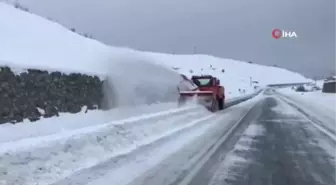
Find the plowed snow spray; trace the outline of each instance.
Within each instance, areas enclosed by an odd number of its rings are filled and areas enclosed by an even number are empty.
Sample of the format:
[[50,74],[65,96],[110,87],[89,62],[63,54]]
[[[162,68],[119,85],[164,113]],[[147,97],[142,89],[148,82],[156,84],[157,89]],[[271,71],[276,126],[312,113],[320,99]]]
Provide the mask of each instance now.
[[272,32],[272,37],[276,39],[285,38],[297,38],[298,36],[295,31],[289,31],[277,29],[274,29]]

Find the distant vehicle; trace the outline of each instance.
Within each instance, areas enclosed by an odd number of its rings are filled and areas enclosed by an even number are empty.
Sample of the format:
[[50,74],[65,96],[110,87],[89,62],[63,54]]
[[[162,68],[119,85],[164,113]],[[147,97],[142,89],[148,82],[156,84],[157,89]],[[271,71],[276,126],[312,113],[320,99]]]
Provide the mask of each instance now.
[[224,87],[220,85],[220,80],[210,75],[204,75],[200,76],[192,76],[191,80],[197,87],[196,89],[189,91],[180,91],[179,103],[180,105],[185,103],[188,99],[191,99],[196,97],[196,101],[210,110],[210,111],[215,112],[219,110],[223,110],[224,109],[225,99],[225,91]]
[[297,93],[298,92],[306,92],[306,88],[302,85],[296,88]]

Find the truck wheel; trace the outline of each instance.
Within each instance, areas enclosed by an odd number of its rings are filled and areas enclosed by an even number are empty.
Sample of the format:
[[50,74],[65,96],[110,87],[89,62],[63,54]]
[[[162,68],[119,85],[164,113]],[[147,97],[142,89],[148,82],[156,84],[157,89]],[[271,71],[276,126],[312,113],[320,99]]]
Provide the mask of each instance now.
[[186,99],[187,98],[183,97],[180,96],[178,100],[178,107],[181,107],[185,105],[186,103]]
[[210,108],[211,113],[212,112],[216,112],[218,109],[218,103],[217,99],[213,99],[212,104]]
[[219,110],[223,110],[224,108],[224,100],[221,98],[219,98],[217,99],[218,103],[218,108]]

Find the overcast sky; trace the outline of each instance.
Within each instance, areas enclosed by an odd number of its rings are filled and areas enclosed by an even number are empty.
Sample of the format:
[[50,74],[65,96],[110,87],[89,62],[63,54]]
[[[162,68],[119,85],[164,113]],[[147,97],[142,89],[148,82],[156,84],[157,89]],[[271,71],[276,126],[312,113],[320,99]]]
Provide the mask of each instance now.
[[[30,11],[54,19],[68,27],[73,27],[80,32],[85,32],[91,34],[97,39],[105,43],[116,46],[126,46],[141,50],[171,53],[193,53],[196,46],[196,53],[210,54],[221,57],[247,61],[269,65],[275,65],[297,71],[309,77],[329,75],[335,71],[335,0],[194,0],[17,0],[22,4],[28,7]],[[296,39],[278,40],[272,38],[271,33],[274,28],[295,31],[298,36]]]

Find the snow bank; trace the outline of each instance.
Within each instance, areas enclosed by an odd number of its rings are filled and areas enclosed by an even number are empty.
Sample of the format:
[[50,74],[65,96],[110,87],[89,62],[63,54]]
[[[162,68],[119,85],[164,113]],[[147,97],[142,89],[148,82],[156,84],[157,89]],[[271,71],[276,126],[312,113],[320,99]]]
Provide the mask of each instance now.
[[47,184],[57,181],[76,172],[121,155],[126,155],[136,150],[160,140],[168,137],[172,138],[181,131],[190,129],[201,122],[208,123],[210,119],[216,123],[213,118],[218,122],[225,117],[234,122],[236,116],[243,113],[252,105],[259,100],[262,96],[258,96],[260,97],[233,108],[239,112],[232,112],[233,110],[227,109],[229,114],[214,114],[210,113],[202,107],[193,105],[161,112],[147,114],[110,122],[96,126],[92,124],[91,126],[73,131],[67,130],[47,136],[31,138],[26,138],[12,142],[0,143],[0,179],[4,180],[7,184],[13,184],[18,185],[23,184],[27,185],[39,182],[40,185]]
[[[191,173],[195,172],[199,162],[211,149],[222,136],[224,132],[230,129],[237,119],[247,113],[245,112],[259,100],[257,98],[226,110],[226,113],[200,123],[193,127],[169,138],[162,142],[156,143],[150,146],[151,149],[138,151],[124,158],[124,160],[116,161],[111,160],[103,165],[105,169],[99,168],[90,169],[78,174],[56,184],[84,184],[88,179],[94,179],[87,185],[98,185],[105,184],[105,182],[121,185],[126,184],[130,185],[137,184],[162,185],[173,184],[187,171]],[[225,121],[225,125],[221,124]]]
[[276,106],[272,107],[271,109],[279,114],[281,114],[285,116],[292,116],[299,117],[297,113],[297,111],[294,107],[290,106],[290,105],[279,98],[278,97],[274,97],[276,101]]
[[15,141],[28,138],[43,136],[66,132],[86,127],[97,125],[102,125],[107,123],[111,121],[123,120],[129,117],[133,117],[143,115],[148,115],[150,113],[154,114],[158,112],[175,110],[174,109],[178,108],[176,103],[159,103],[161,104],[143,105],[137,106],[124,108],[112,109],[107,111],[95,110],[90,111],[85,114],[85,108],[79,113],[75,114],[67,113],[60,113],[60,117],[42,118],[33,124],[26,120],[19,124],[14,125],[9,123],[0,125],[0,144],[6,142]]
[[300,93],[302,92],[297,92],[293,90],[288,88],[283,88],[285,89],[278,89],[277,91],[295,100],[300,102],[302,104],[315,109],[322,109],[327,111],[330,112],[330,115],[336,115],[336,95],[332,93],[324,93],[320,91],[308,92]]
[[[42,138],[35,138],[20,140],[15,142],[5,143],[0,145],[0,179],[4,180],[9,184],[18,184],[32,185],[38,182],[42,185],[52,183],[76,172],[95,165],[114,157],[127,154],[143,146],[147,145],[185,129],[191,127],[197,123],[215,116],[201,107],[188,107],[180,109],[162,114],[153,115],[146,117],[138,117],[109,123],[104,125],[89,127],[72,132],[66,132]],[[183,122],[188,124],[179,124]]]
[[288,101],[304,111],[310,118],[319,123],[331,133],[336,133],[336,94],[323,93],[320,91],[300,93],[289,89],[279,89],[278,92],[283,95],[286,99]]
[[[51,135],[59,133],[69,132],[75,130],[88,127],[95,126],[103,125],[109,122],[114,121],[123,120],[130,117],[135,117],[143,115],[155,115],[164,112],[170,112],[175,110],[179,107],[176,102],[169,102],[165,103],[161,103],[146,105],[137,105],[130,107],[126,106],[104,111],[98,110],[92,110],[86,113],[86,108],[84,107],[81,112],[76,114],[66,113],[60,113],[60,117],[42,118],[33,124],[29,121],[25,120],[21,123],[16,124],[14,125],[9,123],[0,125],[0,145],[3,143],[38,137]],[[228,99],[226,101],[226,107],[232,106],[252,98],[256,96],[260,91],[240,97]],[[196,104],[193,102],[188,102],[185,106],[193,106]]]

